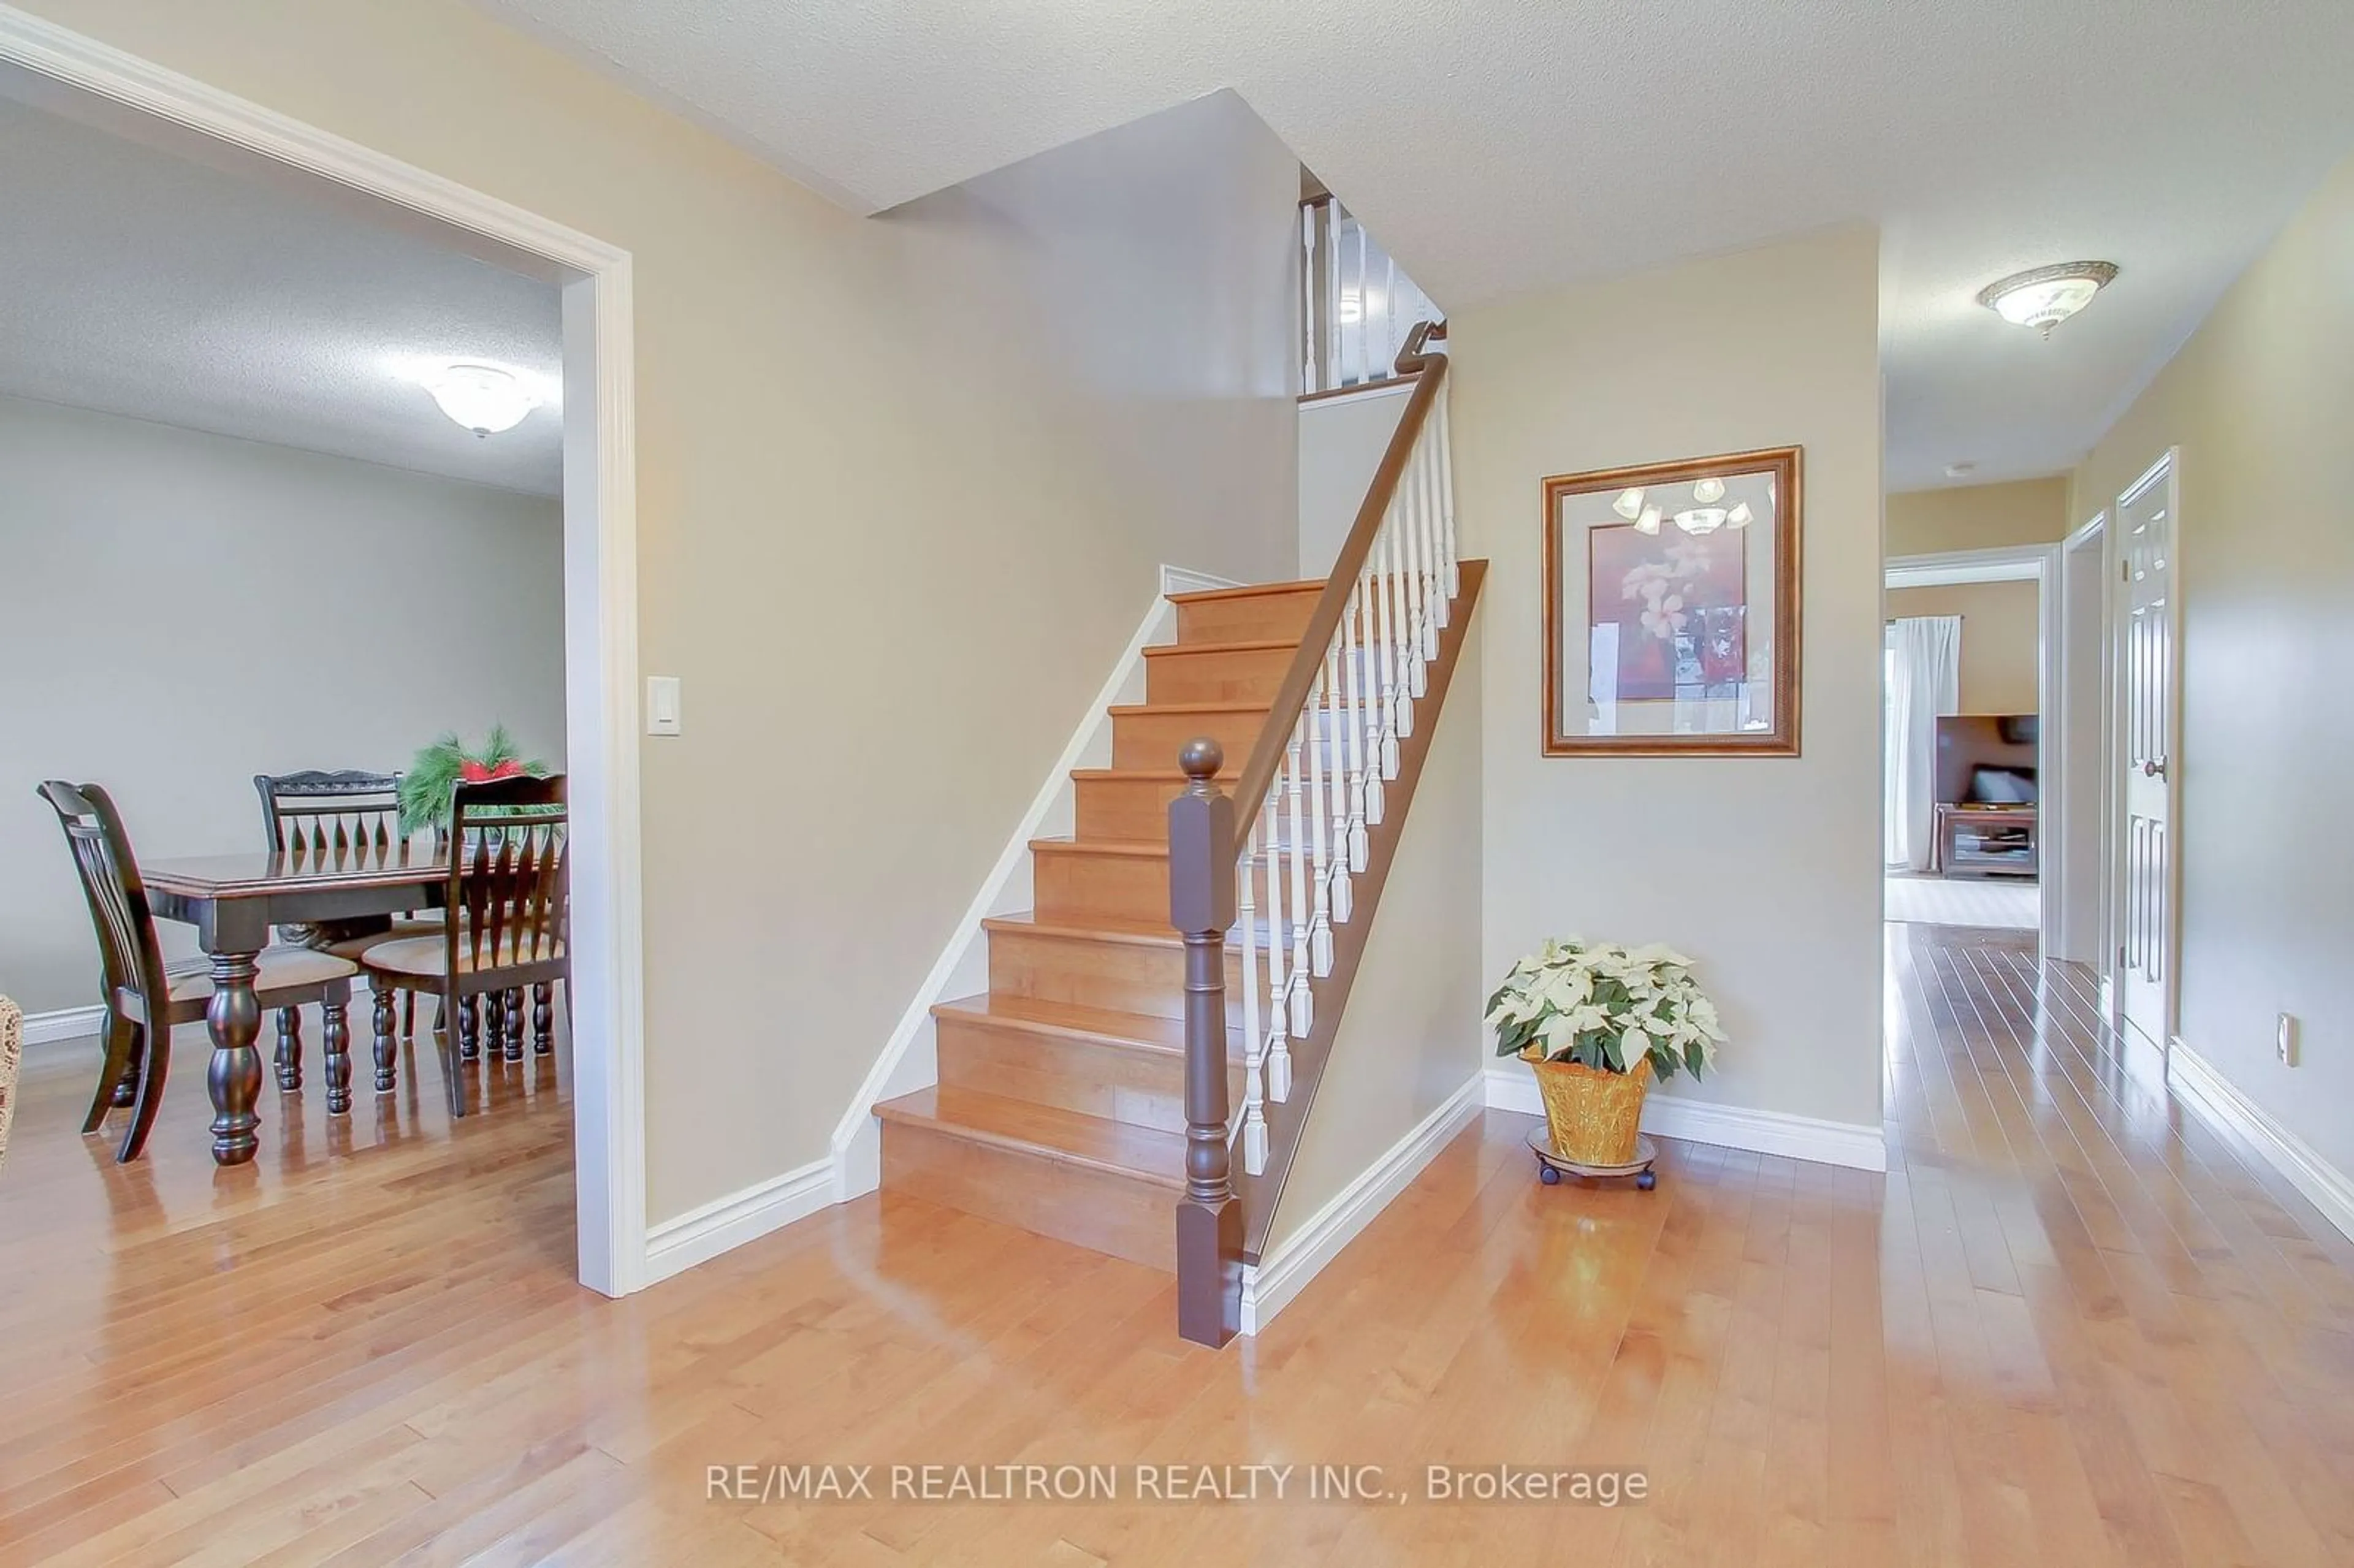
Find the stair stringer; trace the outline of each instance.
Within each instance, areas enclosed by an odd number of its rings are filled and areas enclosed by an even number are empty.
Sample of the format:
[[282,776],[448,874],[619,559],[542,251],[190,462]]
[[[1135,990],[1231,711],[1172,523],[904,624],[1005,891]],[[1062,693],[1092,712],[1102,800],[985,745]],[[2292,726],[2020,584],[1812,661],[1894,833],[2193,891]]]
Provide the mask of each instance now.
[[1426,759],[1444,718],[1446,698],[1469,640],[1488,563],[1467,559],[1459,564],[1459,589],[1429,673],[1426,694],[1416,702],[1415,733],[1401,741],[1398,773],[1384,785],[1384,821],[1370,831],[1366,868],[1353,879],[1352,920],[1332,927],[1333,951],[1330,972],[1312,980],[1314,1024],[1306,1035],[1289,1041],[1293,1082],[1288,1099],[1265,1105],[1270,1153],[1263,1176],[1244,1175],[1237,1160],[1234,1182],[1245,1213],[1244,1262],[1250,1266],[1261,1265],[1295,1160],[1353,989]]

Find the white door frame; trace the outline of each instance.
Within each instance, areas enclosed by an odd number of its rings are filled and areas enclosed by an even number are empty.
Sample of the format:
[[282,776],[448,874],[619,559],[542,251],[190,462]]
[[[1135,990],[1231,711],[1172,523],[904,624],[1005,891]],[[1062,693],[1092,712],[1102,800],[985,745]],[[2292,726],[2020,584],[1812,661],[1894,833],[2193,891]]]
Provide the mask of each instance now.
[[570,1001],[579,1281],[610,1297],[638,1289],[646,1280],[642,969],[631,256],[627,251],[1,4],[0,69],[13,66],[129,111],[326,181],[431,223],[448,243],[473,237],[561,284],[564,348],[564,527],[567,767],[573,818]]
[[[2092,628],[2094,736],[2091,753],[2094,777],[2077,778],[2073,768],[2063,765],[2062,789],[2057,796],[2058,813],[2067,820],[2062,841],[2081,853],[2085,843],[2076,836],[2081,828],[2093,845],[2093,967],[2105,988],[2111,980],[2110,873],[2111,811],[2115,781],[2111,776],[2115,700],[2111,683],[2115,574],[2107,533],[2109,513],[2105,507],[2072,531],[2057,547],[2058,572],[2050,590],[2057,604],[2054,675],[2064,708],[2080,673],[2072,655],[2075,628],[2068,609],[2069,563],[2088,548],[2099,594]],[[2089,789],[2090,819],[2079,821],[2071,808],[2080,804]],[[2065,922],[2065,905],[2054,900],[2053,918]],[[2065,884],[2079,898],[2084,895],[2070,874]],[[2073,959],[2062,943],[2057,957]],[[2078,723],[2087,722],[2087,715],[2076,714]]]
[[2108,783],[2102,862],[2105,887],[2103,1000],[2107,1021],[2124,1037],[2131,1036],[2124,1019],[2124,989],[2117,972],[2124,858],[2121,841],[2126,821],[2125,772],[2120,764],[2125,690],[2116,648],[2124,563],[2122,521],[2126,507],[2157,483],[2168,485],[2167,510],[2174,538],[2167,598],[2168,727],[2171,747],[2164,779],[2169,840],[2165,894],[2163,1025],[2157,1046],[2170,1055],[2179,1020],[2182,906],[2181,820],[2184,734],[2180,447],[2170,446],[2120,493],[2106,514],[2119,525],[2110,529],[2106,546],[2104,645],[2109,666],[2105,758]]
[[[2038,801],[2057,800],[2066,784],[2061,748],[2044,738],[2063,733],[2065,694],[2057,662],[2061,649],[2059,543],[1952,551],[1889,557],[1884,566],[1884,589],[2031,579],[2038,584]],[[2058,922],[2064,874],[2065,834],[2055,811],[2040,809],[2038,829],[2039,955],[2048,948]]]

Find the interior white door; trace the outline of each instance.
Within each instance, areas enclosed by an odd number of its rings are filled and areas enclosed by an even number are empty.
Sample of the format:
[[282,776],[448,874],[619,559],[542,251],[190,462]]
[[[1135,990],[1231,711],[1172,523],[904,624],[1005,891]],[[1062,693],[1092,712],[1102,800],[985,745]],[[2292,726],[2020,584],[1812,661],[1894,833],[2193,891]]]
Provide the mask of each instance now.
[[2177,910],[2174,821],[2178,773],[2174,580],[2177,490],[2173,453],[2168,453],[2120,498],[2117,511],[2121,581],[2117,620],[2117,760],[2120,770],[2115,853],[2116,1000],[2122,1020],[2163,1050],[2173,1031]]

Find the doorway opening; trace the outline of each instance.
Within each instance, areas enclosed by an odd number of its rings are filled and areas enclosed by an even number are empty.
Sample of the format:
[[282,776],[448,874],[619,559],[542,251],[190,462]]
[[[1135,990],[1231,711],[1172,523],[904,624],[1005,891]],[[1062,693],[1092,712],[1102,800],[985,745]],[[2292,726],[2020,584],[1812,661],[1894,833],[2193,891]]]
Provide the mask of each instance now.
[[2064,762],[2052,740],[2062,729],[2052,663],[2056,546],[2022,546],[1893,558],[1887,564],[1884,660],[1883,850],[1886,919],[1894,922],[2044,933],[2064,877],[2059,824],[2048,806],[2063,779]]
[[[615,248],[21,13],[0,8],[0,99],[473,260],[551,290],[557,301],[561,486],[559,545],[550,553],[561,617],[560,693],[556,716],[569,792],[568,913],[571,1183],[578,1279],[596,1291],[620,1296],[644,1283],[642,994],[639,859],[633,412],[630,255]],[[207,683],[204,662],[193,656],[157,675],[179,693],[173,700],[232,707],[252,698],[228,685]],[[204,1128],[186,1116],[205,1099],[203,1075],[182,1072],[179,1107],[164,1107],[157,1138]],[[219,1175],[266,1199],[270,1186],[232,1162]],[[52,776],[76,772],[71,758],[35,764]],[[273,1136],[266,1090],[260,1138]]]

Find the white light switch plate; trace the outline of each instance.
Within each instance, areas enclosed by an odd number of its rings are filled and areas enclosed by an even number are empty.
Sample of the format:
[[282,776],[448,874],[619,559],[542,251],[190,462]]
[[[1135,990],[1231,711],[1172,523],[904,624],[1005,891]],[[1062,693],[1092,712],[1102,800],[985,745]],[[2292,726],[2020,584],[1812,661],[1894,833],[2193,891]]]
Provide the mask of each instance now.
[[681,681],[675,676],[648,676],[646,683],[646,733],[654,736],[680,736],[683,732]]

